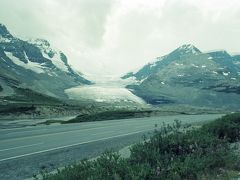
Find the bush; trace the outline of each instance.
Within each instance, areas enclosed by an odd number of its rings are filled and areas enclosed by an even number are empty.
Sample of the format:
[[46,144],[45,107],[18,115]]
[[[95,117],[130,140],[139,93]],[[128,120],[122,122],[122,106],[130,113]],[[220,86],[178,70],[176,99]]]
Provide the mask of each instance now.
[[44,179],[53,180],[55,179],[60,180],[64,180],[69,179],[67,180],[86,179],[117,179],[121,177],[127,177],[128,171],[129,166],[128,166],[126,160],[120,157],[121,156],[117,153],[111,152],[105,152],[101,157],[94,161],[90,161],[84,160],[79,163],[79,164],[71,166],[68,167],[61,172],[60,172],[56,175],[50,176],[46,175],[45,174]]
[[144,164],[148,165],[153,169],[158,170],[158,175],[151,175],[151,178],[170,179],[196,179],[200,174],[209,173],[214,169],[225,168],[231,165],[234,160],[234,156],[230,152],[229,146],[226,141],[223,141],[208,133],[204,133],[200,130],[193,130],[195,131],[181,132],[176,132],[167,136],[161,133],[159,133],[152,137],[149,142],[145,142],[134,146],[131,150],[131,155],[129,160],[133,166],[133,164]]
[[203,126],[203,130],[216,136],[220,139],[225,139],[229,141],[230,142],[234,142],[239,141],[240,137],[240,113],[234,113],[236,114],[231,114],[224,116],[223,117]]
[[3,109],[1,108],[0,110],[0,114],[7,114],[16,113],[20,113],[31,114],[31,112],[36,110],[36,107],[32,105],[31,106],[17,107],[8,107],[8,106]]
[[108,111],[100,112],[89,114],[83,114],[79,115],[75,118],[68,121],[64,121],[63,124],[70,123],[88,122],[93,121],[101,121],[108,120],[123,119],[132,118],[143,117],[150,116],[150,113],[153,111],[138,111],[118,110]]
[[[118,153],[110,152],[104,154],[94,161],[81,161],[80,164],[68,167],[57,174],[53,175],[45,175],[44,179],[48,180],[63,179],[67,179],[71,180],[76,179],[127,179],[189,179],[216,179],[216,176],[225,175],[228,169],[234,169],[238,160],[230,146],[229,142],[237,140],[234,125],[239,125],[239,114],[232,115],[229,115],[208,124],[199,129],[194,129],[190,130],[180,128],[180,124],[177,120],[173,126],[163,126],[161,130],[157,132],[147,141],[134,145],[131,149],[131,154],[129,158],[125,159],[121,158]],[[225,137],[229,138],[221,138],[223,133]]]

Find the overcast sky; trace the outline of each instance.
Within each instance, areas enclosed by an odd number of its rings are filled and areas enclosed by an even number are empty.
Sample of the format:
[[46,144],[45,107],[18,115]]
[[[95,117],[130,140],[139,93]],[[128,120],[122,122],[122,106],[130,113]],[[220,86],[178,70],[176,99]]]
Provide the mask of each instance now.
[[22,38],[42,38],[46,39],[54,46],[61,50],[68,56],[69,62],[72,66],[84,73],[97,74],[109,74],[118,75],[139,67],[157,57],[168,53],[182,44],[191,43],[203,51],[217,49],[225,49],[230,52],[240,52],[240,0],[0,0],[0,22],[6,25],[11,32],[15,35]]

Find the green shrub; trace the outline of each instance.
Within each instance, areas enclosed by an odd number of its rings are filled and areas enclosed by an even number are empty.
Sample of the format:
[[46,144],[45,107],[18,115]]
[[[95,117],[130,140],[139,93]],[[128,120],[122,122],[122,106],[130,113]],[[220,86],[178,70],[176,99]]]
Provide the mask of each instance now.
[[[208,173],[214,168],[228,167],[234,160],[234,156],[230,152],[229,146],[226,141],[223,141],[208,133],[204,133],[200,130],[193,130],[195,131],[181,132],[176,132],[167,136],[161,133],[157,134],[150,139],[150,141],[139,144],[132,147],[131,152],[130,160],[131,164],[146,164],[150,165],[154,169],[160,169],[159,173],[158,178],[163,179],[175,179],[177,176],[181,179],[194,179],[200,174]],[[151,178],[155,178],[154,174]]]
[[17,113],[21,113],[30,114],[31,112],[36,110],[36,107],[32,105],[31,106],[17,107],[8,107],[8,106],[3,109],[0,109],[0,114],[4,114]]
[[153,111],[136,111],[118,110],[108,111],[100,112],[89,114],[83,114],[79,115],[75,118],[68,121],[63,122],[63,124],[70,123],[88,122],[93,121],[113,120],[118,119],[125,119],[130,118],[143,117],[150,116],[150,113]]
[[221,117],[223,118],[217,119],[217,120],[203,126],[203,130],[216,136],[220,139],[225,139],[229,141],[230,142],[234,142],[239,141],[240,137],[240,113],[233,113],[235,114],[231,114]]
[[[80,164],[68,167],[62,171],[54,175],[45,175],[43,179],[50,180],[59,180],[89,179],[93,180],[104,179],[156,179],[187,179],[191,180],[198,179],[216,179],[216,176],[222,175],[226,177],[225,175],[228,169],[235,169],[238,160],[232,149],[230,147],[230,142],[238,140],[234,125],[239,126],[239,114],[232,115],[229,115],[208,124],[199,129],[194,129],[190,130],[180,128],[180,124],[177,120],[173,126],[163,126],[161,130],[153,135],[150,139],[132,146],[130,158],[125,159],[120,157],[119,153],[109,152],[102,155],[96,160],[92,161],[81,161]],[[222,138],[222,133],[223,133],[226,138]]]
[[92,161],[82,160],[79,164],[72,166],[70,166],[65,169],[61,172],[60,172],[56,175],[50,176],[46,175],[45,174],[44,179],[48,179],[50,180],[54,179],[63,180],[69,179],[67,180],[86,179],[117,179],[121,177],[127,177],[129,173],[129,167],[126,160],[120,157],[121,156],[117,153],[111,152],[105,152],[101,157],[96,160]]

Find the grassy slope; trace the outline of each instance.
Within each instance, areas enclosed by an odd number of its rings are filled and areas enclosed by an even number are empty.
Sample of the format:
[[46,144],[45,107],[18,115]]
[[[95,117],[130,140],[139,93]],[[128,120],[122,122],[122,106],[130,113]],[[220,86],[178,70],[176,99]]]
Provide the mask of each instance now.
[[63,102],[53,97],[48,96],[34,91],[29,89],[19,88],[15,88],[14,91],[15,91],[15,95],[11,96],[7,96],[3,98],[3,101],[6,101],[2,104],[0,104],[0,114],[20,113],[26,113],[28,114],[35,110],[37,105],[53,105],[51,106],[63,104]]
[[125,159],[120,157],[118,153],[109,152],[104,154],[96,160],[92,161],[85,160],[78,164],[68,167],[54,175],[44,175],[44,180],[63,180],[86,179],[190,179],[229,179],[238,176],[237,172],[240,172],[240,161],[230,146],[230,143],[239,141],[240,135],[240,114],[233,114],[225,116],[198,129],[186,130],[179,129],[181,123],[177,122],[171,127],[164,127],[147,141],[134,145],[131,149],[131,153],[130,157]]
[[63,123],[76,123],[83,122],[98,121],[109,120],[120,119],[124,119],[140,117],[149,117],[150,115],[153,111],[149,110],[143,111],[137,111],[119,110],[111,110],[113,111],[95,112],[97,113],[88,114],[84,114],[80,115],[73,119],[65,122]]
[[115,109],[111,106],[112,110],[104,108],[93,111],[90,113],[81,114],[79,115],[75,118],[68,121],[62,122],[65,123],[75,123],[86,122],[97,121],[112,120],[121,119],[136,118],[147,117],[163,115],[187,114],[205,114],[218,113],[218,114],[222,113],[226,113],[228,112],[218,109],[211,109],[187,106],[182,105],[180,106],[164,106],[160,108],[142,109],[135,110],[133,109]]
[[47,104],[58,104],[62,102],[56,98],[46,95],[39,93],[30,89],[24,88],[15,88],[14,91],[15,91],[15,95],[11,96],[5,97],[6,100],[13,101],[26,102],[31,103],[35,103],[42,104],[40,103]]

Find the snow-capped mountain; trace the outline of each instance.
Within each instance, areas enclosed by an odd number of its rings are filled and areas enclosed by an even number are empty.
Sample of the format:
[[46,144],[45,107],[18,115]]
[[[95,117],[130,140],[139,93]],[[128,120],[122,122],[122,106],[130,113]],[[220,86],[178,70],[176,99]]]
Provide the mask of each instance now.
[[197,55],[201,53],[201,51],[189,43],[178,48],[166,56],[158,57],[151,63],[149,63],[142,68],[138,71],[134,73],[135,72],[131,72],[127,74],[122,77],[124,79],[126,79],[130,77],[134,77],[138,80],[142,80],[146,78],[150,75],[157,72],[177,59],[181,59],[187,57],[185,56]]
[[232,56],[225,51],[216,51],[205,53],[202,52],[192,45],[183,45],[169,54],[156,59],[155,62],[146,65],[136,73],[129,73],[122,78],[132,78],[136,80],[136,83],[128,86],[135,94],[141,97],[151,104],[162,104],[166,103],[175,104],[188,104],[198,106],[225,107],[226,108],[239,108],[240,102],[240,68],[238,65],[238,58]]
[[40,39],[25,41],[15,37],[10,33],[4,25],[0,24],[0,82],[3,87],[7,87],[6,79],[13,79],[19,82],[20,86],[27,87],[39,92],[53,96],[64,97],[64,89],[83,84],[90,84],[91,82],[82,77],[81,74],[73,70],[68,63],[67,57],[65,56],[63,52],[53,49],[48,41]]

